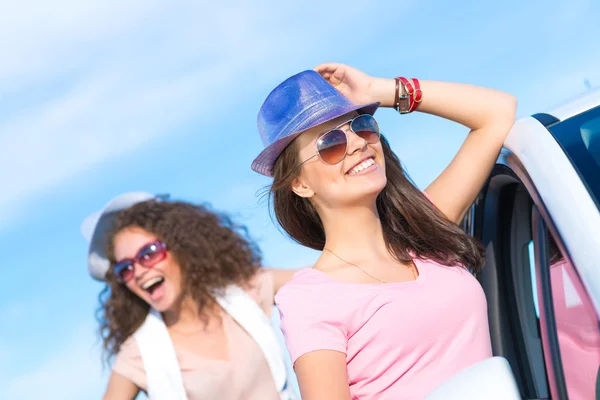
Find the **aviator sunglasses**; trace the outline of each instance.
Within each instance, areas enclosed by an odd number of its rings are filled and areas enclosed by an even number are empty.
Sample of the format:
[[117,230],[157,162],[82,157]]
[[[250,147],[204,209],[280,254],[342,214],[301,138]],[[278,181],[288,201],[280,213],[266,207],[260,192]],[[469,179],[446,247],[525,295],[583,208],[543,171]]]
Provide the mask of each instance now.
[[375,144],[379,142],[380,138],[380,133],[378,125],[374,117],[368,114],[363,114],[342,123],[331,130],[327,131],[318,138],[316,143],[317,147],[317,153],[301,163],[303,164],[317,156],[326,163],[332,165],[337,164],[345,158],[347,153],[348,142],[347,133],[340,128],[349,123],[350,129],[356,135],[365,140],[366,144]]
[[113,272],[116,278],[119,283],[125,283],[134,277],[134,265],[137,263],[147,268],[151,268],[159,262],[165,259],[167,250],[166,244],[158,240],[147,244],[142,247],[134,258],[124,259],[115,264],[113,268]]

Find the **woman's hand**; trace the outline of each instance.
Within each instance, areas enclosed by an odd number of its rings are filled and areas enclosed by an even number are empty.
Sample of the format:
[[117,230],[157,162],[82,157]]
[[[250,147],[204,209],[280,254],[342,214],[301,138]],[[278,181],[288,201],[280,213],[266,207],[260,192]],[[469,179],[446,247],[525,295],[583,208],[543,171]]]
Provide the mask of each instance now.
[[[493,167],[507,135],[515,120],[517,102],[513,96],[499,91],[463,84],[420,80],[423,98],[416,111],[432,114],[461,124],[472,129],[460,150],[450,164],[435,181],[430,184],[426,190],[437,207],[453,222],[460,222],[477,196],[488,177]],[[394,107],[396,81],[392,79],[375,78],[347,65],[335,63],[324,63],[313,68],[335,88],[354,103],[361,104],[380,102],[382,107]]]
[[395,84],[393,80],[378,79],[368,75],[361,71],[347,65],[336,63],[325,63],[317,66],[313,69],[318,73],[341,93],[353,102],[357,104],[364,104],[379,101],[385,106],[389,103],[393,102],[395,92]]

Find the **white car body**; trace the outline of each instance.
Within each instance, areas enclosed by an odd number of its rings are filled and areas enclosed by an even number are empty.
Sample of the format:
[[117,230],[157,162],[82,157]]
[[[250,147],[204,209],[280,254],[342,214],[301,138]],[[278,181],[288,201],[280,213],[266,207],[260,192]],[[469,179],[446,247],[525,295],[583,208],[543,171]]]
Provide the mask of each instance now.
[[[436,390],[430,398],[467,399],[485,398],[528,399],[600,399],[600,89],[591,91],[550,111],[519,119],[512,128],[488,182],[462,223],[463,230],[481,240],[487,251],[487,260],[479,279],[486,294],[492,344],[494,356],[507,359],[506,364],[485,362],[474,365]],[[504,387],[508,392],[489,389]]]
[[[532,117],[526,117],[516,122],[505,142],[505,146],[516,158],[503,154],[504,161],[511,167],[516,167],[515,162],[520,162],[533,182],[543,204],[550,214],[568,249],[573,262],[585,285],[598,313],[600,313],[600,270],[598,266],[600,259],[600,211],[564,151],[542,123]],[[546,113],[562,121],[600,105],[600,90],[596,90]]]

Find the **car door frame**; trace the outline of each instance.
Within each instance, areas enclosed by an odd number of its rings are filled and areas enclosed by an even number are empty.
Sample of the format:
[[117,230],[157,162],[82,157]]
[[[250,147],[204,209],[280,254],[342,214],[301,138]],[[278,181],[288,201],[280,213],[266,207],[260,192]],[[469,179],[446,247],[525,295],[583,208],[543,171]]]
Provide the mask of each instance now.
[[[500,210],[514,199],[518,188],[524,188],[531,199],[530,215],[523,215],[518,220],[526,221],[522,230],[529,228],[530,235],[539,235],[542,225],[561,241],[565,254],[570,254],[569,249],[573,249],[576,254],[574,264],[584,270],[582,280],[598,312],[599,297],[595,289],[600,286],[600,274],[591,269],[590,259],[581,250],[593,244],[593,240],[581,243],[574,239],[574,223],[578,212],[600,221],[600,215],[594,203],[568,158],[542,122],[548,124],[557,123],[556,119],[539,120],[535,118],[526,118],[517,122],[511,131],[502,152],[486,186],[463,221],[463,229],[473,236],[480,238],[486,247],[488,260],[483,272],[479,278],[488,298],[488,306],[490,314],[490,329],[495,354],[503,356],[509,360],[524,397],[542,398],[551,392],[554,398],[563,398],[566,388],[556,336],[556,327],[552,324],[553,310],[547,307],[548,296],[543,274],[536,274],[536,285],[540,307],[539,340],[539,344],[529,338],[535,332],[519,312],[531,315],[532,305],[522,293],[528,285],[520,284],[516,289],[506,282],[509,269],[508,281],[515,281],[513,258],[507,263],[506,243],[502,243],[502,218],[511,218],[512,206],[507,210]],[[559,211],[566,194],[560,192],[556,181],[552,179],[553,172],[547,168],[547,159],[552,160],[562,180],[569,182],[572,197],[583,201],[583,207],[567,209],[564,216]],[[514,300],[521,293],[520,300],[526,300],[518,306]],[[543,249],[536,249],[540,263]],[[561,236],[559,226],[567,235],[566,240]],[[545,347],[550,357],[543,360]],[[516,270],[525,271],[522,262]],[[513,192],[504,193],[507,188],[512,188]],[[540,356],[544,369],[540,370]]]

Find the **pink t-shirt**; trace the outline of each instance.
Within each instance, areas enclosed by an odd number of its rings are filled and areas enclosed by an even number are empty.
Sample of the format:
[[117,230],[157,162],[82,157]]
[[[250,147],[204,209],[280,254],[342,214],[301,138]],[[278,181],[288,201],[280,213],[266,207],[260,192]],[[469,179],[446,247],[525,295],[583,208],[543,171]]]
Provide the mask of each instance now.
[[464,268],[446,267],[434,262],[414,259],[420,275],[415,281],[381,284],[365,284],[343,283],[315,269],[300,270],[276,295],[276,303],[281,314],[281,325],[293,362],[306,353],[317,350],[335,350],[346,354],[349,387],[353,399],[422,399],[444,381],[466,367],[492,356],[485,295],[478,281]]

